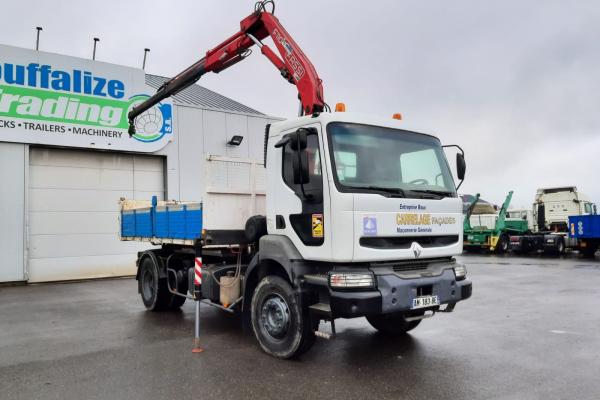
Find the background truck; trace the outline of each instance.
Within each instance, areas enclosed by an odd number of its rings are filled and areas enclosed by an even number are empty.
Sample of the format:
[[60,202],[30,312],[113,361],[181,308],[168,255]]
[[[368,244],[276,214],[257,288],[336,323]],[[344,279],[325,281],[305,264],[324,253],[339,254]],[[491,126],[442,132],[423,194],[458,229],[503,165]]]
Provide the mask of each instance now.
[[584,256],[593,258],[598,250],[600,245],[600,215],[582,215],[580,216],[571,216],[568,218],[570,230],[570,237],[577,240],[577,248]]
[[[254,12],[240,23],[240,31],[207,53],[205,57],[166,83],[156,94],[130,111],[130,132],[134,132],[135,118],[167,97],[192,84],[205,73],[221,71],[246,57],[251,46],[256,44],[287,80],[297,86],[301,103],[300,117],[266,126],[263,160],[241,160],[204,153],[202,200],[195,203],[122,201],[122,240],[145,240],[161,247],[138,253],[138,289],[148,310],[176,309],[188,298],[196,300],[197,322],[200,301],[230,312],[240,312],[266,353],[285,359],[309,350],[316,336],[329,337],[335,333],[335,318],[365,317],[376,329],[388,334],[402,334],[416,327],[421,321],[439,311],[452,311],[456,303],[471,296],[471,282],[467,279],[466,268],[452,257],[462,252],[461,205],[439,138],[409,130],[400,120],[346,113],[340,104],[332,114],[324,101],[321,81],[311,63],[267,7],[272,1],[257,2]],[[462,151],[456,155],[458,179],[464,179],[465,163]],[[261,41],[270,35],[282,58]],[[319,322],[331,321],[331,332],[319,331]],[[235,146],[241,139],[233,137],[229,145]]]
[[537,190],[531,213],[523,217],[531,216],[532,221],[529,222],[533,227],[523,234],[515,234],[510,237],[510,248],[513,252],[521,254],[536,251],[541,251],[551,254],[562,254],[568,249],[574,249],[578,247],[577,238],[570,236],[568,227],[570,216],[591,215],[596,213],[596,205],[590,201],[588,197],[580,192],[573,186],[566,187],[542,188]]
[[474,214],[473,211],[476,206],[480,196],[477,194],[468,209],[464,218],[463,228],[464,232],[464,240],[463,245],[466,250],[475,249],[484,249],[501,253],[508,251],[509,240],[510,235],[527,232],[527,222],[521,219],[511,219],[507,217],[507,209],[512,199],[513,191],[510,191],[498,213],[490,214]]

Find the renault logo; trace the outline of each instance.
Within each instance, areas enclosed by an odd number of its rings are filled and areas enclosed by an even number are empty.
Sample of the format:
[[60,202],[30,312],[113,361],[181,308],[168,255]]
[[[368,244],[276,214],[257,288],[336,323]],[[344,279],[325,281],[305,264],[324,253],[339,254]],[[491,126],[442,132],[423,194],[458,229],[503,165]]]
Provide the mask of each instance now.
[[415,258],[419,258],[422,253],[423,248],[416,242],[413,242],[411,246],[411,249],[415,257]]

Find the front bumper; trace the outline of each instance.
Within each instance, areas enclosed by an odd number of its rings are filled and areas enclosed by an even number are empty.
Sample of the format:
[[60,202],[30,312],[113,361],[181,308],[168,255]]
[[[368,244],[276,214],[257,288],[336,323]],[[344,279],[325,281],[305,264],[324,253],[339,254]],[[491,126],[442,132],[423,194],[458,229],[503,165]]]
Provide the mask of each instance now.
[[377,314],[382,314],[411,311],[412,301],[418,295],[419,291],[426,290],[428,294],[437,295],[441,305],[446,304],[455,304],[470,297],[472,292],[472,284],[469,278],[457,281],[454,272],[451,268],[447,268],[438,276],[411,278],[404,278],[392,271],[379,271],[375,272],[377,284],[377,289],[368,291],[340,291],[329,289],[331,311],[334,317],[351,318]]

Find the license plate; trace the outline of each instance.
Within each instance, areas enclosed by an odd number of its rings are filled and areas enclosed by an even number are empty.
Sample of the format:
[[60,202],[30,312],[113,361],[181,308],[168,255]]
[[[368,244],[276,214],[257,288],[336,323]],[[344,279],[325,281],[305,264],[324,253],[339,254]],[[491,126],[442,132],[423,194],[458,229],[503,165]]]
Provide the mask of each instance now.
[[427,296],[423,296],[417,297],[413,299],[412,308],[413,309],[415,309],[435,306],[439,305],[439,300],[437,295],[429,295]]
[[467,237],[467,241],[468,240],[470,241],[474,239],[474,236],[472,235],[468,235]]

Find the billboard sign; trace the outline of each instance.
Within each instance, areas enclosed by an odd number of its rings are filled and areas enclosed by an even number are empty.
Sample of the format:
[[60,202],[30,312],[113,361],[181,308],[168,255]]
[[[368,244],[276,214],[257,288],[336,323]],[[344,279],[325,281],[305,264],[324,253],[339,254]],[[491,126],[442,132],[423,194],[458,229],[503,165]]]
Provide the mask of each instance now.
[[169,101],[163,101],[136,118],[136,135],[129,137],[127,112],[156,91],[145,84],[145,72],[140,69],[2,45],[0,45],[0,141],[91,148],[147,152],[154,152],[164,147],[173,137],[173,104]]

